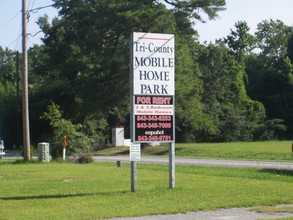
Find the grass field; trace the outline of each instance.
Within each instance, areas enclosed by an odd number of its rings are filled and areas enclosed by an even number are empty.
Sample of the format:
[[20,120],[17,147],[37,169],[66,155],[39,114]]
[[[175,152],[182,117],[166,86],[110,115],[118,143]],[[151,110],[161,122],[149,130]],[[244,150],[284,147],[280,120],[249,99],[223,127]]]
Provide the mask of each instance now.
[[280,204],[293,204],[293,171],[283,171],[252,169],[182,166],[176,166],[176,186],[174,190],[168,190],[168,167],[163,165],[146,165],[138,164],[137,174],[138,178],[137,193],[130,193],[130,171],[129,164],[123,164],[122,168],[117,168],[115,163],[74,164],[70,163],[52,163],[47,164],[31,163],[16,163],[12,160],[0,160],[0,201],[1,219],[96,219],[118,217],[173,213],[201,210],[209,210],[221,208],[266,206]]
[[[176,156],[180,157],[199,158],[227,159],[246,160],[255,160],[278,161],[292,161],[292,141],[266,141],[264,142],[242,142],[220,143],[199,143],[185,144],[177,143],[175,146],[176,152]],[[156,146],[152,147],[145,147],[142,151],[142,155],[164,156],[168,156],[168,147],[164,146]],[[117,148],[112,148],[103,150],[98,152],[98,154],[128,154],[128,147],[119,147]]]

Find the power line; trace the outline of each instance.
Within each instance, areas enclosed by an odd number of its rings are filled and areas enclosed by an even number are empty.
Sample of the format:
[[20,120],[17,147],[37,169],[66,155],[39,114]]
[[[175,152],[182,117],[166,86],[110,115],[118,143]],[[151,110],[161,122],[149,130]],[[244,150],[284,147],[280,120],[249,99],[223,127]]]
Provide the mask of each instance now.
[[0,28],[0,31],[7,27],[10,23],[11,22],[22,12],[20,11],[15,15],[4,25]]
[[[1,27],[0,30],[1,32],[4,29],[14,20],[21,14],[21,10],[17,12],[10,20],[6,22],[6,24]],[[19,47],[19,45],[18,47],[21,37],[21,25],[19,25],[19,31],[16,39],[9,44],[8,47],[9,47],[13,44],[18,41],[17,45],[16,46],[16,50]]]
[[[48,5],[35,8],[33,8],[35,1],[36,0],[33,0],[33,2],[31,8],[33,9],[28,10],[27,13],[27,18],[29,19],[31,13],[38,13],[40,10],[54,6],[55,4]],[[34,34],[30,33],[27,34],[30,35],[32,37],[34,37],[43,31],[39,31]],[[30,1],[29,6],[31,2],[32,1]]]
[[16,42],[15,49],[16,50],[18,50],[20,46],[20,44],[21,40],[20,42],[21,37],[21,33],[22,27],[21,26],[19,27],[18,38],[13,42]]
[[34,37],[43,31],[39,31],[34,34],[28,33],[29,36]]
[[37,13],[39,10],[51,7],[55,5],[56,4],[50,4],[52,5],[43,6],[32,9],[28,11],[28,13],[32,12],[33,13]]
[[[28,8],[32,8],[33,9],[35,2],[35,0],[31,1],[33,0],[30,0],[29,3]],[[32,5],[31,3],[32,1]]]
[[[22,28],[20,23],[19,25],[19,30],[17,36],[17,38],[10,43],[8,44],[8,48],[9,47],[16,42],[17,42],[15,48],[16,51],[18,49],[20,45],[21,34],[21,30]],[[5,25],[0,28],[0,31],[7,27],[20,13],[21,15],[21,11],[20,11],[16,13]]]
[[[48,5],[35,8],[33,8],[35,4],[35,0],[30,0],[28,9],[29,8],[31,9],[27,10],[27,19],[29,19],[30,15],[28,14],[33,13],[38,13],[40,10],[54,6],[55,4]],[[16,51],[18,49],[20,45],[21,33],[21,24],[19,27],[19,31],[17,35],[17,38],[10,43],[9,43],[8,47],[9,47],[15,43],[16,43],[15,47]],[[22,10],[20,10],[10,19],[1,27],[0,26],[0,31],[2,31],[4,29],[14,20],[21,14]],[[39,30],[37,33],[33,34],[27,34],[30,35],[32,37],[34,37],[41,32]]]
[[17,38],[8,45],[9,48],[12,44],[13,44],[17,42],[16,47],[17,45],[17,49],[18,48],[17,44],[18,45],[20,41],[19,41],[21,38],[21,34],[19,34]]

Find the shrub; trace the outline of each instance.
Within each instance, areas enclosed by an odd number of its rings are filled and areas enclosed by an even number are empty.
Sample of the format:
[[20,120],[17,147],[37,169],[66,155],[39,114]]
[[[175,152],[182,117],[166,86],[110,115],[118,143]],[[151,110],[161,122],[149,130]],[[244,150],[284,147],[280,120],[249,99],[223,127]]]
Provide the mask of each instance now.
[[91,163],[95,161],[94,160],[91,154],[83,154],[85,155],[81,155],[77,158],[76,162],[83,164]]
[[51,148],[51,154],[53,158],[62,157],[62,140],[65,135],[67,139],[67,143],[66,152],[68,156],[73,155],[86,155],[90,153],[95,149],[99,148],[104,145],[108,137],[106,133],[108,130],[108,124],[105,118],[102,117],[102,115],[92,115],[85,118],[83,125],[79,124],[74,124],[68,119],[62,118],[62,112],[59,106],[53,103],[47,107],[47,111],[40,118],[47,120],[52,128],[53,132],[53,140],[50,144]]
[[[82,125],[78,124],[74,124],[69,120],[62,118],[62,111],[61,111],[59,106],[53,103],[47,107],[47,111],[41,116],[41,119],[44,119],[49,121],[49,123],[53,130],[53,142],[51,150],[52,154],[53,157],[57,157],[62,155],[62,141],[64,136],[68,137],[67,138],[67,142],[66,151],[68,155],[72,155],[77,152],[83,150],[81,150],[87,143],[87,137],[80,131],[82,127]],[[77,149],[79,148],[80,150]]]

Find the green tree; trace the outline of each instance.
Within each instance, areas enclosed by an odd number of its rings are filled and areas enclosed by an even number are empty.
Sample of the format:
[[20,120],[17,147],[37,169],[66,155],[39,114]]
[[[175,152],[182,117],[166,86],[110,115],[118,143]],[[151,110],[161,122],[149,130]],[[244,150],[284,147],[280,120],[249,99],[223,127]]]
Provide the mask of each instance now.
[[191,38],[187,39],[186,37],[182,38],[177,37],[176,40],[177,45],[176,49],[177,63],[181,64],[176,66],[176,91],[175,95],[176,99],[176,126],[178,129],[176,135],[176,139],[179,141],[199,141],[198,133],[202,131],[208,131],[212,133],[214,128],[212,124],[212,117],[204,112],[204,106],[202,102],[203,84],[201,77],[201,71],[199,66],[197,63],[198,53],[202,48]]
[[278,20],[274,20],[270,19],[271,20],[265,20],[258,24],[257,26],[257,30],[256,35],[258,48],[261,50],[261,55],[271,57],[275,59],[281,58],[286,56],[287,54],[288,42],[289,38],[292,34],[292,27],[285,25],[282,21]]
[[22,107],[17,103],[19,103],[16,96],[16,90],[17,92],[16,84],[17,86],[16,79],[16,53],[8,49],[9,48],[4,49],[0,46],[0,116],[0,138],[4,139],[6,147],[14,146],[13,145],[18,143],[15,142],[18,140],[16,136],[18,131],[15,129],[18,127],[16,119],[16,115],[20,113]]
[[203,22],[204,22],[204,17],[203,19],[202,14],[206,15],[211,19],[215,19],[218,15],[219,12],[225,10],[225,0],[207,0],[203,1],[199,0],[187,0],[189,1],[183,0],[162,0],[170,6],[173,6],[175,11],[179,11],[183,12],[186,16],[192,20],[197,20]]
[[19,113],[17,108],[16,107],[16,98],[15,87],[10,82],[6,82],[4,83],[0,82],[0,139],[4,140],[5,142],[6,147],[10,147],[16,144],[16,134],[17,132],[16,127],[17,129],[16,120],[16,114]]
[[[47,63],[51,66],[47,73],[56,80],[65,81],[67,86],[62,89],[68,89],[66,94],[71,95],[67,99],[75,108],[70,107],[66,111],[84,118],[86,114],[98,111],[105,114],[116,108],[125,111],[128,107],[128,96],[129,87],[128,83],[129,73],[128,67],[129,57],[129,37],[132,29],[136,29],[141,31],[145,31],[153,29],[162,30],[171,29],[163,23],[168,20],[170,15],[163,5],[154,5],[149,1],[142,2],[132,1],[125,1],[120,3],[108,1],[56,1],[56,5],[60,10],[61,20],[56,19],[53,23],[50,29],[45,21],[40,21],[44,31],[47,31],[45,40],[44,40],[49,59]],[[116,94],[112,91],[119,91]],[[153,22],[144,22],[147,20]]]
[[224,37],[224,42],[227,43],[228,47],[234,52],[237,58],[240,62],[244,62],[244,60],[246,53],[252,50],[254,46],[255,42],[255,39],[253,35],[252,35],[248,32],[250,28],[248,26],[247,22],[243,21],[240,21],[235,24],[236,31],[232,30],[231,29],[231,33],[225,39]]
[[[43,85],[35,96],[39,101],[42,93],[46,95],[50,94],[50,98],[60,105],[66,116],[71,118],[73,122],[83,122],[88,116],[94,116],[96,120],[107,120],[110,126],[127,123],[125,119],[129,113],[129,43],[130,33],[134,31],[170,33],[176,33],[176,46],[178,42],[179,59],[176,72],[179,82],[189,82],[190,77],[195,79],[196,65],[192,64],[192,57],[187,66],[183,57],[196,55],[194,51],[185,53],[183,49],[195,44],[196,31],[192,30],[193,20],[200,19],[199,14],[207,14],[209,18],[214,18],[218,12],[224,9],[225,0],[195,1],[157,1],[153,0],[135,1],[106,1],[88,0],[84,1],[78,0],[55,0],[55,6],[59,11],[59,18],[54,19],[51,25],[47,18],[43,17],[39,19],[39,24],[45,35],[44,40],[45,45],[42,49],[42,59],[46,65],[37,65],[35,69],[45,79]],[[193,80],[188,88],[184,88],[183,83],[178,83],[178,87],[185,89],[183,97],[192,97],[192,103],[199,103],[199,99],[193,94],[197,89],[197,82]],[[195,125],[195,118],[201,118],[192,111],[191,124]],[[178,105],[178,108],[187,109],[188,102],[182,99],[182,106]],[[179,119],[183,118],[185,113],[180,111]],[[166,4],[171,6],[167,9]],[[50,80],[50,84],[45,83]]]
[[253,140],[256,129],[262,125],[265,114],[264,109],[261,103],[252,100],[247,96],[245,87],[244,78],[245,72],[244,65],[238,61],[228,48],[226,48],[224,44],[215,45],[211,44],[202,52],[200,60],[200,65],[202,73],[204,91],[203,96],[203,105],[204,103],[206,113],[212,116],[216,133],[208,133],[203,135],[210,137],[210,141],[232,141],[239,140],[246,141]]
[[292,28],[287,26],[282,22],[278,20],[262,21],[258,26],[256,34],[259,54],[252,54],[247,58],[246,67],[249,79],[249,83],[247,87],[248,93],[252,98],[258,100],[263,103],[266,109],[268,123],[265,124],[271,124],[271,122],[277,122],[277,126],[281,121],[288,128],[286,133],[283,129],[279,129],[276,125],[276,130],[275,134],[281,137],[288,137],[292,136],[293,124],[293,120],[291,112],[293,111],[293,105],[291,100],[293,99],[293,74],[292,63],[288,55],[288,43],[289,39],[292,34]]
[[287,52],[288,56],[293,64],[293,32],[289,38],[288,43],[288,47]]
[[16,85],[16,53],[15,53],[7,48],[5,49],[4,50],[1,46],[0,49],[0,82],[5,83],[9,82],[10,83],[14,85]]

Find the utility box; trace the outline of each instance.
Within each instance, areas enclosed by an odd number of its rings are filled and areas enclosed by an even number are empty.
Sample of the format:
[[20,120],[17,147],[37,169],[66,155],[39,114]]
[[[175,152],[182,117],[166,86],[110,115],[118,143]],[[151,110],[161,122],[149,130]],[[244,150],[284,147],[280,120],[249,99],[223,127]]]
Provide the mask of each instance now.
[[43,142],[42,143],[38,143],[38,157],[39,161],[46,162],[50,162],[49,144],[50,143]]
[[124,127],[114,127],[116,128],[112,128],[112,145],[116,147],[119,146],[123,146],[124,144]]
[[4,149],[4,141],[2,140],[0,140],[0,159],[2,159],[5,154]]

